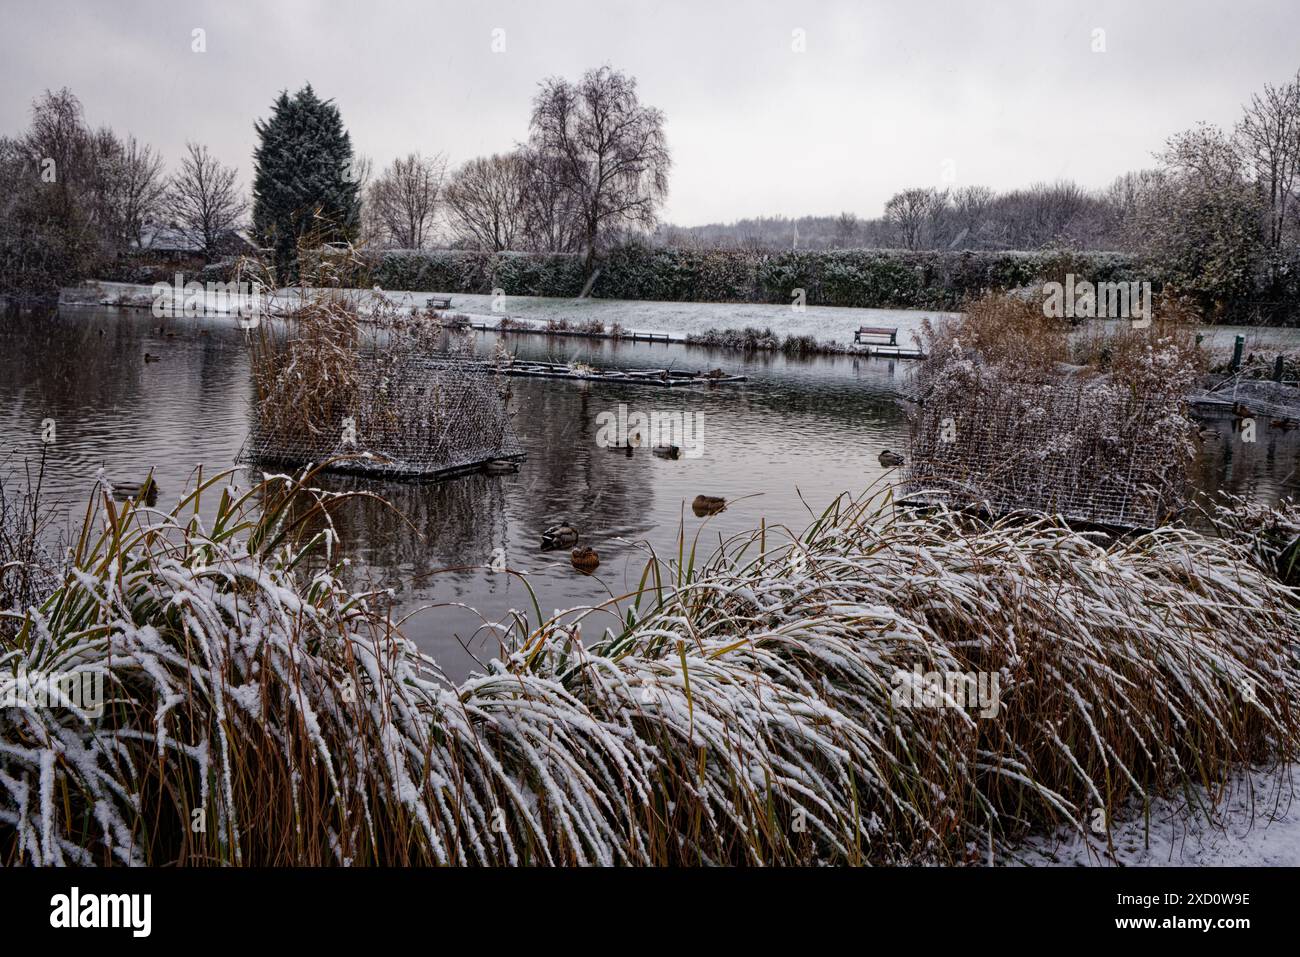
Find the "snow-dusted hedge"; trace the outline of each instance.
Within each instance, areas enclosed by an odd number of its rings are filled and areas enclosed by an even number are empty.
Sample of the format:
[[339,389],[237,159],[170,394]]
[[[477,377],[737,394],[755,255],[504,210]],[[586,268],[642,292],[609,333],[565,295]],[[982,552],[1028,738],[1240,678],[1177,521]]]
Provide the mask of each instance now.
[[[802,288],[807,304],[858,307],[953,309],[991,289],[1011,289],[1073,274],[1091,281],[1152,281],[1158,292],[1161,278],[1135,259],[1118,253],[1040,252],[916,252],[874,249],[775,253],[728,250],[667,249],[634,244],[616,247],[598,261],[600,272],[590,292],[600,298],[636,300],[789,303]],[[489,294],[498,288],[508,295],[572,298],[582,292],[586,281],[581,254],[494,253],[453,250],[360,252],[360,265],[339,278],[346,284],[362,288]],[[217,265],[195,278],[210,279],[224,267]]]
[[[861,250],[771,253],[669,249],[627,244],[614,249],[603,260],[591,294],[603,298],[640,300],[789,303],[801,288],[808,304],[869,307],[955,308],[970,297],[992,288],[1012,288],[1070,273],[1097,281],[1150,279],[1132,259],[1112,253],[1068,253],[910,252],[894,250]],[[576,255],[504,254],[452,251],[391,252],[369,257],[374,282],[386,289],[482,293],[498,288],[510,295],[575,296],[583,289],[582,257]]]

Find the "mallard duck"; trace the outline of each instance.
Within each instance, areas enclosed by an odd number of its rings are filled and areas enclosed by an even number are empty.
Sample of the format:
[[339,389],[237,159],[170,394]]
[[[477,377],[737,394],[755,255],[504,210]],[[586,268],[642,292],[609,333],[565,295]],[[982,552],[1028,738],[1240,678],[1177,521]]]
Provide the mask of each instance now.
[[123,482],[119,483],[110,483],[112,490],[112,497],[118,501],[142,500],[148,505],[155,505],[158,495],[158,488],[156,483],[150,475],[144,482],[138,483]]
[[676,460],[680,457],[681,451],[680,447],[673,445],[668,445],[664,446],[656,446],[653,450],[653,454],[659,457]]
[[726,498],[700,494],[693,500],[692,509],[697,518],[718,513],[726,508]]
[[902,466],[905,460],[903,455],[887,449],[880,453],[879,460],[881,466],[886,468]]
[[484,472],[490,475],[497,475],[512,474],[518,471],[518,463],[507,460],[493,460],[486,463],[483,467]]
[[146,352],[144,355],[144,362],[147,363],[160,361],[160,356],[150,354]]
[[591,574],[600,564],[599,555],[588,545],[572,549],[571,560],[573,567],[584,574]]
[[548,550],[572,547],[577,544],[579,537],[579,530],[567,521],[563,521],[544,530],[542,534],[542,550]]

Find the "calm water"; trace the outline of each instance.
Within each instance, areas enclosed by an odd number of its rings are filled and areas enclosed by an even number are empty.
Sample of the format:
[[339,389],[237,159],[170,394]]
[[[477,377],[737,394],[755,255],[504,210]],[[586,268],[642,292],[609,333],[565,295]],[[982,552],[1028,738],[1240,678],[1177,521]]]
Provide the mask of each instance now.
[[[882,448],[906,449],[906,421],[890,395],[912,368],[908,363],[837,356],[797,360],[768,355],[752,357],[673,346],[518,336],[509,345],[525,357],[649,367],[721,368],[750,376],[746,384],[700,391],[512,378],[513,424],[529,458],[519,474],[501,477],[477,475],[442,484],[382,483],[326,476],[328,488],[372,488],[397,506],[406,520],[374,504],[355,502],[340,518],[344,547],[360,574],[395,589],[402,610],[413,613],[405,630],[455,677],[498,650],[489,624],[532,604],[520,580],[485,568],[497,548],[503,549],[509,567],[526,572],[544,612],[586,605],[636,588],[647,547],[675,554],[679,528],[709,544],[755,526],[761,518],[799,530],[840,491],[861,489],[884,475],[876,459]],[[75,514],[83,505],[102,464],[110,480],[139,482],[152,466],[166,503],[190,483],[199,465],[208,473],[232,467],[245,437],[251,390],[243,335],[226,319],[168,319],[169,338],[145,312],[65,307],[57,312],[8,309],[0,323],[0,468],[12,470],[39,453],[41,420],[54,418],[58,436],[50,450],[46,491]],[[1231,419],[1224,419],[1194,467],[1194,480],[1204,490],[1226,489],[1265,500],[1299,493],[1300,433],[1262,425],[1255,446],[1233,438]],[[639,449],[632,456],[596,446],[597,415],[622,403],[633,410],[704,412],[704,455],[665,461]],[[584,542],[600,552],[601,566],[591,578],[574,571],[565,552],[542,553],[540,531],[566,518],[580,527]],[[706,520],[693,516],[689,503],[699,493],[745,500]],[[479,333],[478,348],[490,352],[496,337]],[[162,357],[146,365],[145,352]]]

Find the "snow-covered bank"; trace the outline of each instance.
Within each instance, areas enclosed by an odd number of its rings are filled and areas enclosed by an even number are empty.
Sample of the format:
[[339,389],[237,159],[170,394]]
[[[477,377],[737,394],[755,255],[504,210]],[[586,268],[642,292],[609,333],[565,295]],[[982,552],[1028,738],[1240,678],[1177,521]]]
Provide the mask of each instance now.
[[1261,769],[1235,776],[1225,790],[1221,804],[1216,807],[1199,788],[1191,798],[1154,800],[1148,822],[1141,814],[1115,822],[1108,845],[1104,835],[1092,834],[1085,836],[1073,830],[1031,840],[1011,863],[1033,866],[1300,866],[1300,803],[1295,792],[1296,765],[1284,765],[1274,769]]
[[[851,343],[854,331],[861,326],[897,326],[899,344],[911,345],[913,334],[919,333],[924,320],[954,315],[937,312],[808,306],[799,311],[788,305],[583,299],[432,293],[385,289],[381,294],[400,307],[422,309],[430,297],[450,297],[452,313],[468,316],[472,322],[493,326],[506,317],[518,325],[543,327],[548,321],[567,320],[571,325],[598,322],[608,328],[618,326],[629,332],[667,333],[676,338],[710,329],[739,330],[749,327],[770,328],[779,335],[811,336],[821,342]],[[154,296],[151,285],[102,282],[86,289],[65,291],[64,301],[137,307],[152,306]],[[271,305],[272,312],[291,311],[305,291],[293,288],[278,291]],[[359,310],[364,312],[375,295],[375,290],[350,290]],[[236,311],[218,301],[225,297],[207,296],[207,314]],[[306,289],[307,298],[319,291]]]

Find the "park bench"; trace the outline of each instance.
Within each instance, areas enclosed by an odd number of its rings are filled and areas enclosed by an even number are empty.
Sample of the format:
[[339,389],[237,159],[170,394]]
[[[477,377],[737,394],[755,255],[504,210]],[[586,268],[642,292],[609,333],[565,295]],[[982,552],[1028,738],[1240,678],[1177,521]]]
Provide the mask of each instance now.
[[855,344],[878,342],[897,346],[897,327],[878,327],[862,326],[854,333],[854,340]]
[[435,296],[427,298],[427,308],[432,309],[451,309],[451,297],[439,297]]

